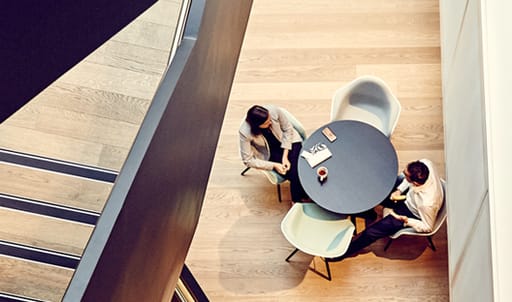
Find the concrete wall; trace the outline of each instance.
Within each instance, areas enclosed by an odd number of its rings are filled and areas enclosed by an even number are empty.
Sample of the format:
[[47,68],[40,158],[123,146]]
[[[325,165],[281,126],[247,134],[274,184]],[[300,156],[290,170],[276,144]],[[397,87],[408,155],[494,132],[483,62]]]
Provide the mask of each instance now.
[[489,195],[492,249],[493,284],[495,301],[507,302],[512,300],[512,231],[511,222],[512,206],[510,176],[512,169],[510,158],[512,154],[512,136],[510,128],[512,113],[512,103],[510,99],[510,89],[512,85],[512,39],[512,2],[500,0],[481,0],[484,73],[485,101],[488,169],[489,181]]
[[[443,95],[445,138],[446,171],[448,186],[448,220],[450,293],[452,301],[510,301],[511,288],[504,283],[510,279],[510,225],[506,223],[511,211],[504,181],[508,176],[511,166],[504,150],[510,150],[511,136],[503,131],[511,112],[509,102],[494,92],[505,90],[510,84],[510,69],[502,67],[511,61],[504,49],[508,49],[508,55],[512,51],[508,36],[512,23],[505,12],[512,12],[512,7],[503,1],[489,0],[440,0],[441,16]],[[497,13],[504,18],[496,18]]]

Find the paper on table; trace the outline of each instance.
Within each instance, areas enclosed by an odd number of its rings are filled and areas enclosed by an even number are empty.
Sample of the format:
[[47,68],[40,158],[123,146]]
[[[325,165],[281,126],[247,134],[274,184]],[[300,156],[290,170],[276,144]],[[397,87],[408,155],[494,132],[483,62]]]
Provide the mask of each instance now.
[[313,168],[322,162],[326,160],[332,156],[332,154],[328,148],[312,153],[309,152],[304,150],[301,152],[301,156],[305,158],[310,166]]

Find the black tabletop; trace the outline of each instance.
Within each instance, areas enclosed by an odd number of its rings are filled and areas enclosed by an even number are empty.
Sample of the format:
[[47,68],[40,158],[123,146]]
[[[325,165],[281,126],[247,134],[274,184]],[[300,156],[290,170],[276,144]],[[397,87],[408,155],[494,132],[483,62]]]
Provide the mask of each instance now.
[[[299,157],[298,166],[299,178],[307,194],[320,206],[334,212],[346,214],[358,213],[372,208],[381,202],[393,188],[398,172],[398,160],[395,150],[388,137],[372,126],[362,122],[350,120],[333,121],[317,130],[303,143],[303,150],[308,150],[317,143],[324,143],[332,153],[332,157],[312,168],[304,158]],[[328,167],[328,176],[326,181],[322,184],[317,180],[316,169],[321,166]],[[328,126],[337,137],[335,141],[331,142],[323,135],[321,130]]]

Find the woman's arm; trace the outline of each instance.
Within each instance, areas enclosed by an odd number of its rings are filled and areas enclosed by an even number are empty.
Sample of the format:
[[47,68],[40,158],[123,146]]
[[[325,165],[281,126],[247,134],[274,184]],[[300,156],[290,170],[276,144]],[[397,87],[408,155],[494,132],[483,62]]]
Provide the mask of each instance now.
[[267,170],[271,170],[275,168],[275,163],[265,160],[257,158],[254,153],[252,148],[251,143],[252,136],[244,134],[240,130],[239,135],[240,154],[243,162],[246,166],[254,168]]
[[289,170],[291,166],[291,162],[289,161],[288,156],[289,150],[287,149],[283,149],[282,164],[282,165],[285,170],[285,172]]
[[278,107],[276,107],[277,116],[279,125],[280,128],[282,133],[281,142],[281,147],[285,150],[290,150],[292,147],[294,133],[294,129],[292,124],[288,119],[286,115],[283,110]]

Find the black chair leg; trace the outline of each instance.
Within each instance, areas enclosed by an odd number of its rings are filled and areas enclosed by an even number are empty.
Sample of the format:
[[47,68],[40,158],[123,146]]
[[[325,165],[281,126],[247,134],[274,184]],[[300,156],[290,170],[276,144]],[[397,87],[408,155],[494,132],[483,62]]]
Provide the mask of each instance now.
[[391,244],[393,240],[394,239],[389,238],[391,239],[388,239],[388,241],[384,248],[384,251],[386,251],[389,247]]
[[430,236],[428,236],[427,239],[429,242],[430,246],[433,251],[436,251],[436,249],[432,240],[432,237]]
[[[330,281],[332,280],[330,269],[329,262],[327,258],[323,258],[325,264],[326,270],[326,274],[325,274],[321,272],[316,269],[316,265],[313,267],[309,266],[309,269],[313,272],[322,277]],[[313,260],[314,262],[314,259]]]
[[244,169],[241,173],[242,176],[244,176],[244,174],[251,168],[249,167],[248,167]]
[[286,259],[287,262],[289,262],[289,259],[299,251],[299,250],[297,247]]
[[[332,280],[331,273],[329,265],[329,262],[327,258],[323,258],[326,268],[327,275],[324,274],[318,271],[310,266],[309,269],[315,273],[330,281]],[[299,250],[297,247],[285,260],[289,263],[289,259],[295,255]]]
[[324,258],[324,260],[326,267],[327,274],[327,278],[330,282],[332,280],[331,278],[331,274],[328,260]]

